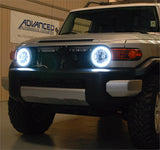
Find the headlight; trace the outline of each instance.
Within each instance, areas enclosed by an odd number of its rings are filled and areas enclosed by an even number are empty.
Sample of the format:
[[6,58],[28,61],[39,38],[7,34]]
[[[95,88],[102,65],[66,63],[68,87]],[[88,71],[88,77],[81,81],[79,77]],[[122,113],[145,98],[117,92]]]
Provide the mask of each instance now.
[[29,65],[31,61],[31,51],[30,50],[26,48],[21,48],[23,49],[18,50],[17,54],[16,58],[17,56],[17,64],[22,67],[25,67]]
[[93,64],[97,67],[106,67],[110,62],[112,57],[111,54],[110,50],[106,47],[104,46],[99,46],[97,47],[92,51],[91,58]]

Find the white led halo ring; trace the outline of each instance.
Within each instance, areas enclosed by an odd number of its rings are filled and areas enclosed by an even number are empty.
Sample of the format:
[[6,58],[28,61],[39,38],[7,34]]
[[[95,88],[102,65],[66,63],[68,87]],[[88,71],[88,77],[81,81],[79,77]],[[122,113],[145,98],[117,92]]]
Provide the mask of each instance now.
[[[108,48],[104,46],[99,46],[97,47],[92,51],[91,58],[93,64],[97,67],[105,67],[110,63],[112,56],[110,51],[109,48]],[[107,58],[105,58],[103,63],[98,63],[96,59],[95,58],[96,53],[99,51],[101,51],[99,50],[103,51],[103,54],[105,52],[107,56]]]
[[[25,67],[29,65],[31,61],[31,57],[32,57],[30,49],[26,48],[22,48],[20,49],[19,49],[16,56],[17,58],[17,64],[22,67]],[[23,60],[25,56],[23,56],[23,53],[25,53],[27,58],[26,62],[25,60]],[[23,61],[25,62],[22,62]]]

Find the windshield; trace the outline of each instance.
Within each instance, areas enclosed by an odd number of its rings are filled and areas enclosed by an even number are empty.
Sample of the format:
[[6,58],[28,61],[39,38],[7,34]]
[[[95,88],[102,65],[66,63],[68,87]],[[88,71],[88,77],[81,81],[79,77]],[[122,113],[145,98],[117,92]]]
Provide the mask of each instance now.
[[159,24],[158,18],[156,10],[156,7],[150,6],[141,6],[139,7],[131,7],[111,8],[99,9],[93,10],[79,11],[70,13],[70,14],[66,20],[61,30],[60,34],[71,34],[92,33],[96,33],[117,32],[158,32]]

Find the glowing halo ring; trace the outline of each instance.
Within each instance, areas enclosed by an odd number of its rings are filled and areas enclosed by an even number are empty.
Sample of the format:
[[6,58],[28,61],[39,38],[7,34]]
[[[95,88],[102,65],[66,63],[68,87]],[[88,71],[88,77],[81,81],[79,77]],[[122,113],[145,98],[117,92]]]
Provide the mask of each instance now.
[[17,64],[22,67],[25,67],[29,65],[31,61],[31,56],[32,58],[31,53],[31,51],[29,49],[25,48],[20,48],[22,49],[18,50],[16,57],[17,57]]
[[99,46],[97,47],[92,51],[91,56],[92,63],[97,67],[101,67],[99,68],[105,67],[109,64],[112,58],[111,52],[110,51],[107,47],[103,46]]

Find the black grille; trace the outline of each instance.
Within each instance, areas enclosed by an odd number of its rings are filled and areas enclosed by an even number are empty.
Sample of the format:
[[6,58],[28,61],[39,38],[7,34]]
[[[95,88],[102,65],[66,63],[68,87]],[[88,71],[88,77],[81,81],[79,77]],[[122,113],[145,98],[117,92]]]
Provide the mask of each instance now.
[[59,46],[55,47],[42,47],[38,48],[39,62],[39,64],[45,65],[46,66],[54,70],[65,69],[84,69],[91,68],[92,66],[92,64],[90,58],[91,53],[92,49],[92,47],[90,46]]

